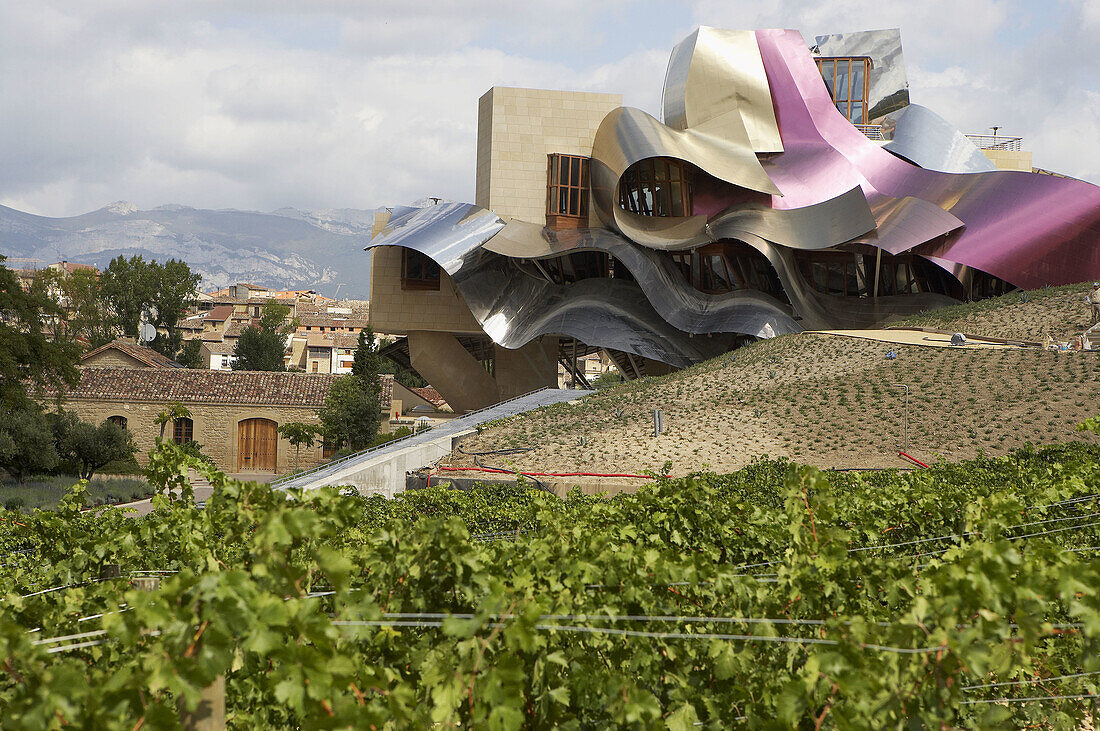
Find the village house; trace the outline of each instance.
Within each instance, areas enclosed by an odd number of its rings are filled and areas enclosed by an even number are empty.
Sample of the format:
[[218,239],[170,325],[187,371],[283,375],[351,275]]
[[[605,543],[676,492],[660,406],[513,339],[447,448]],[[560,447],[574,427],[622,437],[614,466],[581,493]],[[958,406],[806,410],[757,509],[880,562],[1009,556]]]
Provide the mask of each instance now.
[[[76,413],[80,419],[95,424],[109,419],[130,431],[138,448],[137,459],[143,463],[162,432],[154,419],[172,403],[182,404],[192,415],[164,425],[163,436],[178,443],[196,441],[221,470],[232,473],[282,474],[294,468],[295,449],[277,434],[279,425],[290,422],[319,423],[317,415],[338,375],[283,372],[258,372],[187,369],[154,351],[126,340],[117,340],[87,353],[82,359],[80,384],[65,393],[63,407]],[[389,432],[398,426],[408,425],[421,416],[435,416],[436,410],[429,400],[394,381],[393,375],[381,374],[380,431]],[[334,453],[319,441],[313,448],[302,447],[298,456],[300,467],[314,466]]]
[[120,338],[85,353],[82,357],[79,365],[85,367],[117,367],[140,368],[183,368],[183,366],[150,348],[138,345],[130,338]]

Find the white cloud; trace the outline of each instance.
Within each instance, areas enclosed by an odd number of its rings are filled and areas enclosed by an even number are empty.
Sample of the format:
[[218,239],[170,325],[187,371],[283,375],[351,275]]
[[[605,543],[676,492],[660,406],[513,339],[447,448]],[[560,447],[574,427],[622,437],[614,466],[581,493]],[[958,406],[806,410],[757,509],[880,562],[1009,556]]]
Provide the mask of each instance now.
[[[446,0],[426,13],[418,3],[341,0],[257,4],[248,0],[104,0],[41,0],[0,5],[0,98],[6,100],[0,122],[0,203],[50,215],[72,215],[123,198],[147,208],[166,203],[268,210],[281,207],[372,207],[435,195],[472,200],[477,99],[492,85],[622,92],[627,104],[657,114],[669,47],[649,48],[635,42],[646,20],[645,3],[594,3],[575,0],[533,5],[503,0]],[[1094,133],[1100,106],[1093,54],[1082,41],[1100,27],[1095,0],[1064,0],[1058,25],[1027,37],[1014,37],[1018,7],[1005,0],[912,3],[847,0],[829,4],[784,0],[768,6],[746,0],[701,0],[683,10],[683,27],[693,22],[730,27],[796,26],[807,34],[892,26],[902,27],[913,97],[970,132],[1000,123],[1007,134],[1023,134],[1037,165],[1099,180],[1100,151],[1078,144]]]

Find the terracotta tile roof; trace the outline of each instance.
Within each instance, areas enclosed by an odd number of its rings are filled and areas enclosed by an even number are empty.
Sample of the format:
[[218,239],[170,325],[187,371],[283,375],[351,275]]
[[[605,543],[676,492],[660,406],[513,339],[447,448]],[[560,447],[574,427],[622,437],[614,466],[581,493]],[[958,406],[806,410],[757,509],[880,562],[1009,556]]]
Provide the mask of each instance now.
[[330,348],[334,347],[334,339],[332,334],[318,332],[318,333],[310,332],[305,334],[308,347],[319,347]]
[[209,320],[224,321],[233,315],[234,309],[232,305],[224,304],[216,306],[205,313],[204,319]]
[[216,341],[212,342],[204,342],[202,347],[206,349],[209,353],[230,355],[234,353],[236,345],[236,342],[227,342]]
[[108,350],[117,350],[152,368],[183,368],[181,365],[152,349],[123,340],[116,340],[99,347],[85,354],[81,358],[82,363]]
[[429,387],[414,387],[409,389],[423,398],[437,408],[447,405],[446,401],[435,388]]
[[308,326],[314,327],[318,326],[343,328],[350,327],[364,328],[370,323],[365,317],[346,316],[342,316],[327,314],[320,314],[318,315],[309,315],[299,316],[299,325],[303,327]]
[[335,344],[337,348],[348,348],[355,349],[358,345],[358,334],[346,333],[337,333],[335,336]]
[[[122,400],[137,402],[165,402],[276,405],[322,407],[334,381],[342,376],[330,374],[315,374],[284,372],[223,371],[179,368],[166,369],[159,368],[87,367],[81,369],[80,384],[66,392],[67,399]],[[382,383],[381,408],[388,411],[392,400],[393,376],[384,374],[380,378]]]

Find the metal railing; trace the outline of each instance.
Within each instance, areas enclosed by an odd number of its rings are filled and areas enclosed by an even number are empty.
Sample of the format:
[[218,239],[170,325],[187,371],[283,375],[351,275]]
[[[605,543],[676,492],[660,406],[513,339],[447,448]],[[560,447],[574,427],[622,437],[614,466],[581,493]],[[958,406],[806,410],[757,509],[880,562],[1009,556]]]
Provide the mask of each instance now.
[[988,135],[968,134],[965,136],[981,149],[1015,151],[1021,151],[1022,137],[1013,137],[1001,135]]
[[879,141],[883,141],[884,139],[882,135],[882,125],[855,124],[854,126],[858,129],[869,139]]
[[[396,444],[403,442],[428,431],[436,431],[436,429],[423,429],[417,432],[347,455],[343,457],[317,466],[308,470],[283,476],[271,481],[270,485],[274,486],[320,472],[384,449]],[[448,426],[466,418],[549,389],[548,385],[529,392],[465,414],[443,425]]]

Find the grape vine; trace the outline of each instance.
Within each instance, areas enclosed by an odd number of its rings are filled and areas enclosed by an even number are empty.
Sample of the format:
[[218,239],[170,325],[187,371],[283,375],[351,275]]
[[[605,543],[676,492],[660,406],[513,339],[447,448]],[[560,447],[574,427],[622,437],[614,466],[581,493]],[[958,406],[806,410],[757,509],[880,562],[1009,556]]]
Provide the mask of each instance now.
[[83,510],[82,485],[77,485],[56,512],[0,513],[0,714],[5,728],[179,727],[182,709],[194,709],[204,688],[224,676],[228,726],[236,728],[548,727],[785,728],[1079,726],[1091,714],[1100,677],[1100,450],[1084,443],[1022,449],[1011,455],[911,472],[836,473],[764,460],[731,475],[697,474],[605,500],[574,493],[563,500],[529,487],[410,491],[390,501],[329,490],[284,493],[235,481],[165,443],[152,459],[149,472],[157,484],[183,486],[190,465],[217,488],[202,508],[185,488],[181,498],[157,497],[155,512],[144,518]]

